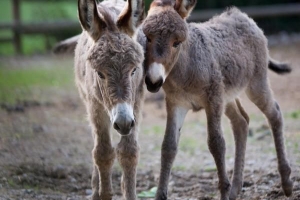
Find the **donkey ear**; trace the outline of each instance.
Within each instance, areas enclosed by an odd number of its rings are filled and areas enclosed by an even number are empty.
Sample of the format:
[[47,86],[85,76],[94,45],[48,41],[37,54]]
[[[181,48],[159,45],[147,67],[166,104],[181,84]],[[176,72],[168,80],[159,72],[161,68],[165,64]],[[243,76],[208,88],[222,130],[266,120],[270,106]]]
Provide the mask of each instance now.
[[195,6],[197,2],[197,0],[176,0],[176,4],[175,2],[174,8],[183,19],[184,19],[188,18],[191,12]]
[[87,31],[94,41],[97,41],[100,37],[107,26],[105,21],[101,18],[98,11],[97,6],[96,0],[78,0],[78,13],[80,22],[83,29]]
[[117,21],[117,25],[119,29],[120,30],[125,33],[129,35],[129,36],[133,36],[133,35],[135,31],[136,27],[140,25],[145,17],[145,11],[144,0],[127,0],[127,4],[120,14]]

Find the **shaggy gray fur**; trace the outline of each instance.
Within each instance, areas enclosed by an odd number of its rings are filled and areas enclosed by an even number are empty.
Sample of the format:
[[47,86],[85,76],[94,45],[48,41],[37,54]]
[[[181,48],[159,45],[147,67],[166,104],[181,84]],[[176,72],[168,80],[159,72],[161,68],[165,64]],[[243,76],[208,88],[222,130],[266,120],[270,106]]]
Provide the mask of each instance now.
[[[185,21],[195,4],[196,0],[177,0],[175,5],[167,1],[155,0],[152,4],[142,28],[145,36],[141,33],[138,37],[141,44],[145,44],[145,55],[146,83],[149,91],[156,92],[162,86],[166,94],[167,122],[166,131],[162,145],[160,178],[155,200],[167,199],[168,182],[171,168],[177,152],[180,132],[186,113],[190,110],[197,111],[204,108],[207,116],[208,144],[210,151],[214,157],[217,168],[219,180],[219,188],[221,195],[220,200],[236,199],[242,187],[244,162],[249,119],[238,98],[239,94],[244,91],[252,102],[264,113],[268,120],[273,133],[278,160],[278,167],[281,177],[282,187],[286,196],[291,196],[293,184],[290,178],[291,170],[286,155],[283,134],[283,120],[279,106],[274,99],[269,84],[267,74],[268,65],[271,69],[289,69],[287,65],[281,65],[270,59],[267,47],[267,40],[262,31],[253,20],[236,8],[232,8],[204,23],[189,23]],[[221,125],[221,117],[224,112],[230,120],[232,125],[236,147],[234,171],[231,185],[227,176],[225,160],[225,145]]]
[[[75,72],[76,84],[82,99],[85,105],[92,130],[94,141],[94,147],[92,152],[94,163],[94,169],[92,177],[93,200],[111,200],[113,195],[112,186],[112,166],[116,156],[123,171],[121,187],[124,199],[131,200],[136,200],[136,167],[138,162],[139,152],[139,147],[137,141],[137,137],[143,99],[143,82],[144,72],[142,64],[144,59],[142,47],[132,38],[136,28],[143,18],[144,14],[144,9],[143,2],[139,0],[128,0],[127,6],[123,0],[110,1],[105,1],[97,6],[95,0],[78,0],[78,7],[79,17],[83,30],[82,34],[73,38],[71,42],[78,41],[75,52]],[[122,135],[120,141],[115,149],[112,145],[111,140],[111,128],[113,126]]]

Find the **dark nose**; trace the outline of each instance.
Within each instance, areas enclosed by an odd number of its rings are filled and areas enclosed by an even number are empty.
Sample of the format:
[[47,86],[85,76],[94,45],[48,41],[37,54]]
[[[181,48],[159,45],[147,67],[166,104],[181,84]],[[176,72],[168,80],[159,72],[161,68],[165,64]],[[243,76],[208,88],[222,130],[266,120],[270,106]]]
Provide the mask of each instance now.
[[124,135],[129,135],[131,130],[135,125],[135,121],[130,119],[127,119],[122,117],[118,117],[115,121],[113,125],[114,129],[118,131],[121,135],[126,136]]
[[154,93],[158,92],[163,83],[163,81],[162,76],[159,80],[154,83],[152,83],[152,82],[148,76],[146,76],[145,81],[147,88],[148,91]]

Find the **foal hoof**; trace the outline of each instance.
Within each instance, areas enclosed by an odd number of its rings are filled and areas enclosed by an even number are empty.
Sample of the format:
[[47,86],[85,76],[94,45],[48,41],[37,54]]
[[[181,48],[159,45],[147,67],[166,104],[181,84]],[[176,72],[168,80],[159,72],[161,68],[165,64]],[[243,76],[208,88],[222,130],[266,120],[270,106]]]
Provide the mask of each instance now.
[[167,197],[167,193],[163,192],[157,192],[155,199],[156,200],[167,200],[168,198]]
[[282,184],[283,191],[285,195],[286,196],[288,197],[292,195],[293,187],[293,182],[289,179],[283,183]]

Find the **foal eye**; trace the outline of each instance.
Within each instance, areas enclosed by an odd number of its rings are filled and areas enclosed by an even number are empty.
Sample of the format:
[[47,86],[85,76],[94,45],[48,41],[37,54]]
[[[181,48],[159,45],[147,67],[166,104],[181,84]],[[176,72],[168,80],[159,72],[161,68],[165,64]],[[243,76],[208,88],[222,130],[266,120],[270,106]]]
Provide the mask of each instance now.
[[150,43],[151,43],[151,40],[148,36],[147,38],[147,42]]
[[97,72],[98,76],[102,79],[105,79],[105,77],[101,72]]
[[180,42],[174,42],[173,45],[174,48],[176,48],[182,43]]
[[135,73],[137,68],[134,68],[132,71],[131,75],[133,76]]

